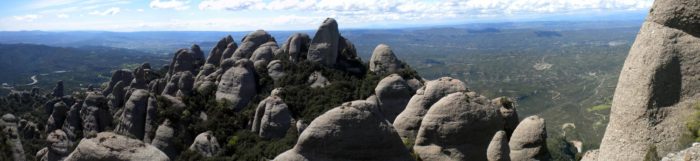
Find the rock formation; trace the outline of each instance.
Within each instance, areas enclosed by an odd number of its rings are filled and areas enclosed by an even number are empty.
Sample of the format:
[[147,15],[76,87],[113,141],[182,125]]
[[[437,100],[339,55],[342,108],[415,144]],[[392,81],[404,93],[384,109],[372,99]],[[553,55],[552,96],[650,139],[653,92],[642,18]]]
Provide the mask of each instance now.
[[195,59],[194,57],[194,53],[188,49],[181,49],[176,52],[176,53],[171,62],[171,63],[168,74],[172,75],[173,74],[180,72],[188,72],[192,73],[195,72],[195,67],[194,63]]
[[109,108],[112,112],[115,112],[121,109],[124,105],[126,93],[127,92],[125,88],[127,87],[127,83],[122,81],[118,81],[114,86],[113,85],[112,92],[108,95],[107,96]]
[[377,97],[378,105],[379,109],[385,116],[389,122],[393,122],[397,115],[399,115],[405,108],[412,95],[414,94],[411,89],[402,77],[397,74],[393,74],[386,77],[379,82],[375,89],[375,93]]
[[133,139],[120,135],[109,132],[103,132],[101,133],[97,133],[94,138],[86,139],[81,140],[74,151],[65,158],[65,161],[112,161],[117,160],[121,161],[132,160],[167,161],[169,161],[168,156],[156,148],[139,140]]
[[204,56],[204,54],[201,49],[199,45],[195,44],[194,44],[190,47],[190,51],[192,51],[192,56],[194,59],[194,64],[195,68],[198,68],[204,65],[206,60],[206,59]]
[[537,116],[531,116],[522,120],[513,133],[508,144],[510,151],[510,157],[512,161],[546,160],[550,160],[551,157],[547,148],[546,140],[547,136],[544,119]]
[[63,81],[58,81],[55,86],[51,95],[56,98],[60,98],[64,96],[64,88]]
[[691,161],[700,160],[700,143],[694,143],[692,146],[686,149],[680,151],[676,153],[670,153],[663,157],[661,161]]
[[273,60],[267,65],[268,75],[269,76],[275,81],[280,81],[278,80],[285,76],[286,76],[286,74],[284,70],[284,66],[283,66],[281,61],[279,60]]
[[155,136],[151,144],[155,147],[159,149],[167,155],[171,160],[175,160],[175,158],[179,153],[176,148],[175,146],[176,146],[173,139],[175,138],[175,131],[171,124],[169,120],[165,120],[157,129],[155,133]]
[[262,137],[267,139],[272,138],[281,138],[285,136],[292,123],[292,119],[291,112],[281,98],[277,96],[270,96],[260,102],[256,110],[254,119],[252,129],[251,131],[256,132]]
[[8,139],[6,143],[2,143],[10,146],[12,157],[12,159],[16,161],[23,161],[25,160],[25,156],[23,147],[18,131],[18,123],[17,125],[18,120],[14,115],[10,114],[4,114],[0,120],[0,127],[2,127],[2,129],[6,136],[3,136]]
[[685,121],[696,110],[692,108],[700,98],[700,81],[697,81],[700,74],[700,65],[697,60],[700,52],[700,1],[694,0],[665,0],[655,1],[649,14],[642,26],[623,66],[613,98],[609,122],[603,139],[601,143],[598,160],[642,160],[652,147],[656,147],[657,153],[662,156],[670,152],[680,150],[682,144],[680,140],[686,130]]
[[277,44],[273,41],[264,44],[259,47],[255,50],[250,58],[250,60],[254,62],[255,69],[267,67],[268,63],[274,58],[274,51],[278,50]]
[[119,122],[114,131],[116,133],[122,135],[130,135],[142,140],[144,139],[145,132],[146,116],[148,104],[149,94],[146,90],[138,90],[134,91],[128,100],[125,105],[124,110],[120,118],[119,117]]
[[415,144],[413,148],[417,156],[423,160],[487,160],[486,155],[489,144],[495,133],[502,129],[504,123],[497,110],[486,97],[480,96],[473,92],[456,92],[448,95],[442,98],[433,105],[424,116],[415,140]]
[[220,40],[216,45],[214,48],[212,48],[206,60],[206,64],[210,64],[214,66],[219,66],[222,60],[222,58],[224,50],[226,50],[228,45],[232,43],[235,44],[233,38],[229,35]]
[[307,60],[320,63],[327,66],[331,67],[335,65],[338,55],[338,50],[340,34],[338,30],[338,25],[334,18],[327,18],[321,25],[318,29],[311,42],[309,48],[307,55]]
[[398,59],[389,46],[384,44],[379,44],[374,50],[370,59],[369,64],[369,70],[376,73],[382,74],[395,73],[403,69],[403,63]]
[[510,161],[508,142],[508,138],[505,131],[498,131],[493,137],[487,149],[486,157],[488,161]]
[[393,125],[400,136],[405,139],[411,140],[415,139],[423,117],[434,103],[441,99],[443,97],[451,93],[467,91],[465,84],[459,80],[448,77],[443,77],[435,80],[427,82],[425,86],[415,92],[416,93],[409,101],[405,109],[396,118]]
[[67,136],[71,141],[75,141],[80,138],[82,138],[82,121],[81,117],[80,112],[82,109],[83,100],[79,100],[68,110],[66,118],[63,125],[62,129]]
[[59,102],[54,105],[54,108],[47,122],[45,130],[46,133],[49,133],[57,129],[63,128],[62,127],[68,111],[68,108],[66,104],[62,102]]
[[96,133],[104,131],[112,127],[112,117],[109,113],[109,111],[105,97],[102,96],[95,93],[89,93],[85,99],[82,110],[80,112],[83,128],[83,135],[88,138],[93,137]]
[[350,161],[354,160],[371,161],[401,161],[412,160],[411,156],[399,137],[390,124],[377,109],[375,105],[366,101],[359,100],[346,103],[330,110],[315,119],[311,123],[301,134],[295,146],[291,149],[277,156],[274,160],[279,161],[329,160],[343,160]]
[[309,76],[308,83],[310,83],[310,87],[313,88],[322,88],[331,84],[329,80],[325,77],[324,77],[320,71],[315,71]]
[[256,49],[265,43],[269,41],[274,41],[274,40],[271,35],[269,35],[266,31],[262,30],[258,30],[253,32],[252,32],[245,36],[241,42],[241,45],[236,49],[231,58],[234,60],[246,59],[250,59],[253,60],[251,58]]
[[247,59],[243,59],[236,61],[235,66],[227,70],[222,76],[217,89],[216,94],[216,100],[226,100],[231,102],[231,109],[240,110],[248,104],[254,95],[258,94],[256,90],[257,82],[254,75],[255,73],[252,62]]
[[492,102],[494,106],[498,107],[499,112],[501,116],[504,120],[505,124],[503,128],[505,131],[508,137],[512,136],[512,134],[515,129],[519,123],[519,118],[514,104],[512,100],[508,98],[504,97],[501,97],[494,99],[490,102]]
[[311,41],[308,34],[302,33],[295,33],[290,36],[289,36],[287,40],[280,49],[282,54],[283,53],[287,55],[288,55],[290,61],[295,62],[301,61],[306,59],[306,53],[308,53],[310,42]]
[[36,159],[43,161],[59,161],[63,160],[67,156],[68,156],[71,151],[69,151],[72,147],[72,143],[67,136],[61,129],[58,129],[48,134],[46,139],[47,143],[47,147],[37,152]]
[[197,136],[192,144],[189,148],[189,150],[195,151],[204,156],[209,157],[215,156],[220,154],[221,153],[221,149],[216,138],[211,134],[211,130],[206,132],[202,133]]
[[113,92],[112,91],[115,85],[120,81],[127,82],[131,82],[133,78],[133,73],[132,75],[131,71],[124,69],[120,70],[117,70],[113,72],[112,76],[108,85],[107,88],[104,89],[102,93],[105,97],[106,96]]

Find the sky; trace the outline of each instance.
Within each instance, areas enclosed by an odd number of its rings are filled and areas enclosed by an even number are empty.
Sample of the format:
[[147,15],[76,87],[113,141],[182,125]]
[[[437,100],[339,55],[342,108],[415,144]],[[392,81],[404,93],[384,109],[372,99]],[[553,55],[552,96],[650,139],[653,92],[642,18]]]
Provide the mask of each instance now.
[[336,18],[340,28],[397,28],[492,22],[606,20],[643,19],[654,0],[1,0],[0,5],[0,31],[11,31],[34,30],[57,31],[99,30],[104,31],[247,31],[259,29],[272,30],[307,30],[314,29],[327,17]]

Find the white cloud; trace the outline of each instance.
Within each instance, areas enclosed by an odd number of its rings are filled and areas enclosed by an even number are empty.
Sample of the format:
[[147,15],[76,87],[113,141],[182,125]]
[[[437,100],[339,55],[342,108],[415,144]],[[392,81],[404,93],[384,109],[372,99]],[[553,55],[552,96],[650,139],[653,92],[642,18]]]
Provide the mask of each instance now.
[[41,17],[41,16],[34,14],[27,14],[29,15],[15,16],[14,17],[15,19],[21,21],[28,21],[30,22]]
[[198,8],[201,10],[231,10],[233,11],[251,9],[261,9],[264,7],[265,3],[261,0],[204,0],[199,4]]
[[57,18],[62,18],[63,19],[71,17],[67,14],[59,14],[55,16],[57,16]]
[[144,12],[144,9],[137,9],[137,12]]
[[162,0],[164,1],[158,0],[152,0],[149,5],[151,8],[162,9],[170,9],[181,10],[185,10],[189,9],[190,6],[189,5],[190,1],[176,0]]
[[114,7],[110,8],[104,11],[93,11],[88,14],[95,15],[105,16],[108,15],[115,15],[121,12],[121,9],[117,7]]

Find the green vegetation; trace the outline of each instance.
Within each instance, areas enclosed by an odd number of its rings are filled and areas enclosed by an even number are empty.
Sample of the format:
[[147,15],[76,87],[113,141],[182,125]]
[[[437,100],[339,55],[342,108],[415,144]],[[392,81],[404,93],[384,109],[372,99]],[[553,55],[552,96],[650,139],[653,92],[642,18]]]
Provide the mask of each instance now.
[[700,103],[695,103],[692,108],[694,112],[686,123],[686,126],[689,132],[690,139],[694,140],[696,142],[700,142]]
[[597,105],[587,109],[588,112],[599,111],[605,110],[609,110],[611,107],[611,105],[603,104],[599,105]]
[[657,148],[654,144],[651,144],[647,147],[649,147],[643,161],[656,161],[661,160],[661,157],[658,155]]

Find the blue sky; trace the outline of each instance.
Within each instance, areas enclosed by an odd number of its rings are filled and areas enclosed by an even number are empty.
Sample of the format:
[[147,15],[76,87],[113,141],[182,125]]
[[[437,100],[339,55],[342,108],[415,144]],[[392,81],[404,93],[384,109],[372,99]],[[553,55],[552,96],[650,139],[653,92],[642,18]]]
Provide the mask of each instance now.
[[297,30],[314,29],[327,17],[332,17],[339,21],[340,28],[395,28],[483,22],[538,21],[559,20],[567,20],[626,19],[631,18],[642,19],[652,5],[653,0],[442,0],[270,0],[107,0],[2,0],[0,4],[0,30],[5,31],[32,30],[60,31],[79,30],[132,31],[151,31],[170,30],[181,31],[245,31],[258,29],[275,30]]

